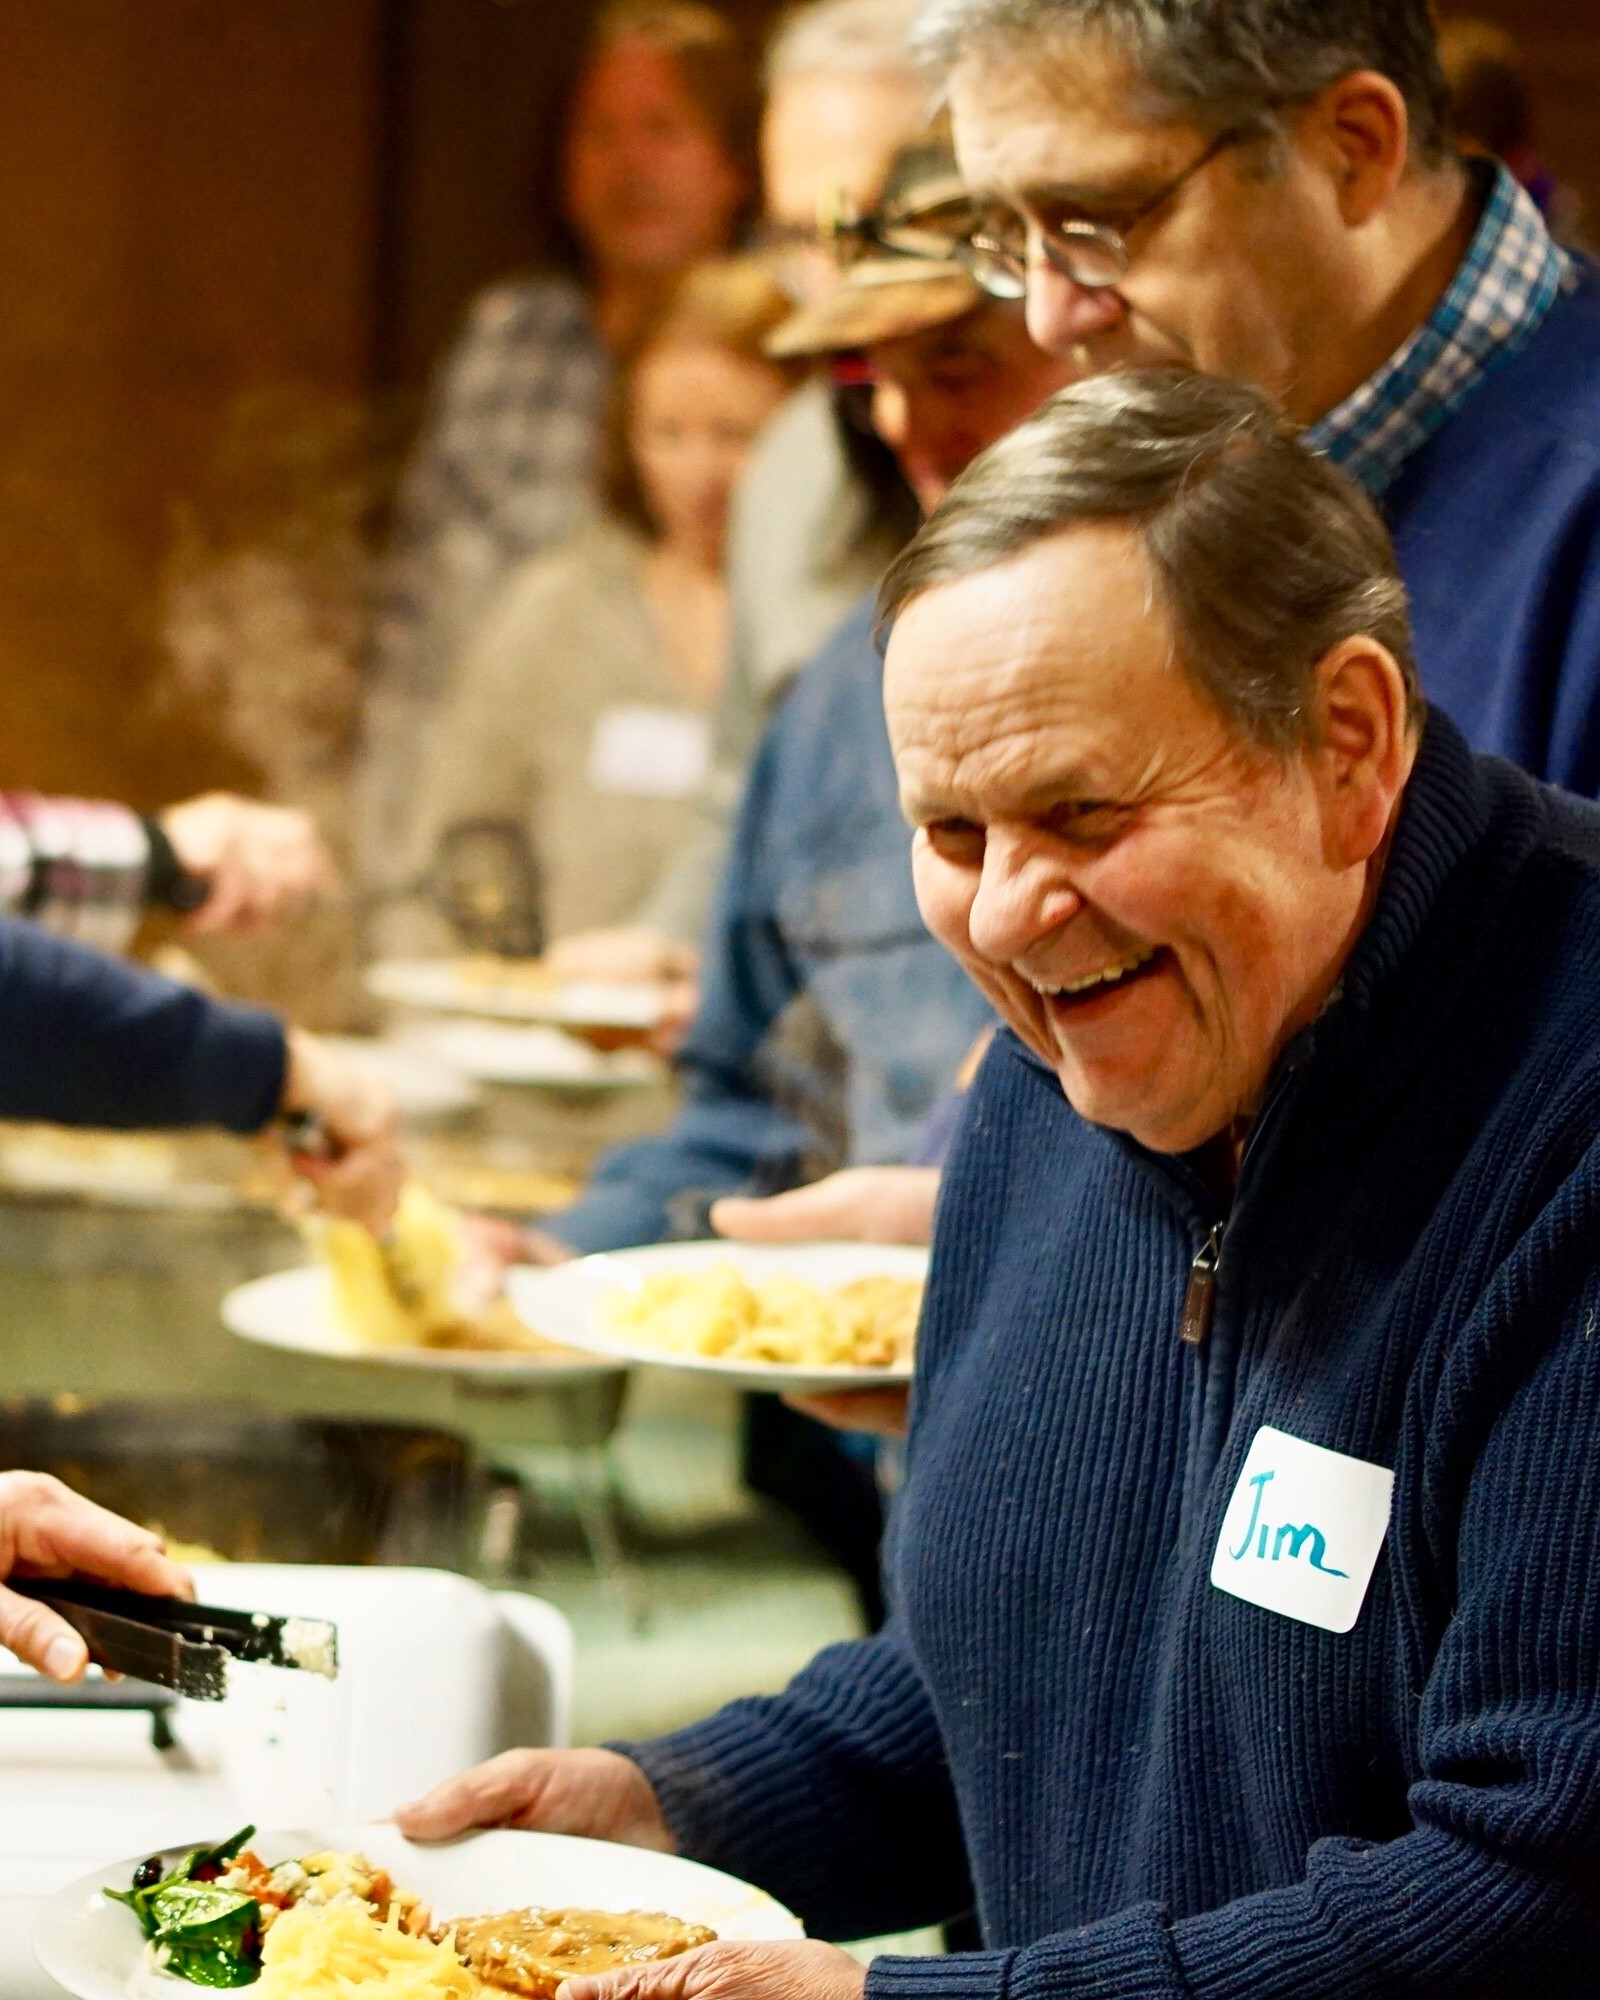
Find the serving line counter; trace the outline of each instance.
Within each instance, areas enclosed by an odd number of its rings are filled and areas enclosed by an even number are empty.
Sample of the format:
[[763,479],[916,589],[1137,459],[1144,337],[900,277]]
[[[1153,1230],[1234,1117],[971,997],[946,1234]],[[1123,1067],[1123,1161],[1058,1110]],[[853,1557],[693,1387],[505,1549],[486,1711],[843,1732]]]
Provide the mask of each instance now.
[[[515,1547],[520,1454],[553,1448],[566,1454],[573,1508],[597,1569],[625,1585],[608,1446],[623,1410],[626,1371],[604,1365],[550,1379],[490,1380],[472,1367],[415,1369],[268,1350],[237,1339],[220,1322],[220,1303],[229,1291],[250,1279],[306,1261],[303,1243],[272,1211],[249,1147],[215,1138],[106,1138],[96,1165],[96,1138],[0,1129],[0,1464],[18,1424],[35,1429],[41,1405],[65,1419],[98,1405],[391,1427],[395,1434],[462,1440],[476,1475],[472,1518],[449,1524],[447,1534],[381,1551],[384,1556],[501,1571]],[[558,1105],[544,1107],[545,1139],[480,1130],[418,1141],[418,1158],[456,1200],[486,1203],[499,1191],[570,1186],[614,1129],[616,1106],[600,1106],[598,1121]]]

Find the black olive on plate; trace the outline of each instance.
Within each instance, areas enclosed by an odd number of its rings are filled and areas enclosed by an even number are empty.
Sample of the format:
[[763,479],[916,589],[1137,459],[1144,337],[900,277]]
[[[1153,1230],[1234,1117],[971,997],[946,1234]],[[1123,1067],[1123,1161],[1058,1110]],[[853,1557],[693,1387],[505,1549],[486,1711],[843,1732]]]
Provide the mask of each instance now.
[[133,1877],[132,1888],[136,1891],[153,1887],[164,1878],[165,1865],[161,1856],[156,1855],[150,1857],[140,1864]]

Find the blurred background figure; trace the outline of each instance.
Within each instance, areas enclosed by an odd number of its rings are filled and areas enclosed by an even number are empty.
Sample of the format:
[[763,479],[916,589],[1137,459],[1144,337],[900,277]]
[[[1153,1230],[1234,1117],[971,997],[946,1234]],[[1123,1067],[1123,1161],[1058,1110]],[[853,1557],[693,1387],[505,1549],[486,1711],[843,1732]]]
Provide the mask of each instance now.
[[[916,528],[917,506],[893,458],[866,420],[863,392],[844,390],[823,370],[784,405],[758,442],[734,502],[729,538],[730,658],[715,721],[712,771],[699,800],[700,824],[626,938],[582,936],[568,941],[557,963],[572,976],[675,977],[698,946],[748,765],[772,703],[800,667],[827,639]],[[929,91],[909,60],[908,40],[917,0],[812,0],[783,14],[768,46],[760,149],[765,214],[756,239],[780,284],[797,305],[824,296],[840,279],[840,234],[877,206],[894,158],[928,123]]]
[[[708,1207],[719,1196],[777,1192],[821,1173],[812,1109],[835,1087],[824,1054],[842,1055],[841,1155],[857,1166],[923,1159],[927,1124],[990,1018],[988,1003],[928,934],[916,905],[907,835],[883,717],[874,591],[870,584],[837,631],[798,675],[765,729],[739,809],[705,943],[702,996],[680,1057],[686,1100],[670,1129],[607,1154],[582,1197],[526,1246],[545,1259],[709,1232]],[[797,312],[772,339],[774,353],[837,362],[860,387],[883,445],[894,453],[921,506],[931,511],[971,460],[1072,378],[1069,366],[1032,346],[1020,303],[991,300],[958,262],[880,252],[854,261],[842,281]],[[811,1421],[758,1396],[748,1410],[743,1467],[750,1487],[790,1506],[854,1579],[869,1622],[881,1615],[876,1564],[881,1521],[872,1447],[843,1442]],[[884,213],[862,218],[869,240],[882,245],[888,212],[905,218],[950,201],[956,168],[947,150],[915,144],[892,166]],[[819,1030],[810,1043],[792,1030],[802,1007]]]
[[419,874],[452,824],[485,816],[514,819],[526,828],[543,877],[547,927],[556,940],[584,925],[619,925],[634,915],[691,830],[695,799],[708,774],[712,710],[721,686],[727,651],[728,599],[723,562],[730,497],[753,441],[798,378],[796,366],[767,360],[762,343],[788,315],[788,302],[762,264],[748,257],[709,262],[692,269],[619,363],[607,427],[601,516],[560,548],[515,569],[462,653],[442,715],[428,733],[427,759],[413,813],[412,869]]
[[1575,191],[1562,184],[1538,150],[1534,104],[1518,44],[1509,32],[1489,21],[1473,16],[1456,16],[1440,24],[1440,53],[1450,90],[1450,117],[1456,143],[1465,151],[1497,157],[1507,165],[1533,197],[1558,238],[1572,242],[1581,221],[1581,203]]
[[184,916],[191,932],[248,931],[288,917],[338,885],[334,866],[312,820],[303,813],[215,791],[146,816],[116,802],[0,791],[0,909],[106,951],[125,951],[148,912],[165,911]]
[[593,511],[599,496],[603,411],[613,360],[631,345],[677,275],[733,242],[755,201],[759,88],[737,31],[717,10],[685,0],[619,0],[601,11],[568,113],[558,198],[575,270],[545,272],[496,285],[473,301],[460,337],[438,372],[429,410],[399,495],[365,731],[364,840],[379,880],[410,809],[416,722],[442,694],[473,624],[512,565],[562,541]]
[[[733,538],[734,652],[724,722],[730,752],[748,756],[771,698],[832,631],[915,528],[915,512],[886,452],[874,448],[869,427],[843,418],[825,373],[773,423],[754,456],[736,506]],[[823,296],[839,282],[838,232],[875,208],[895,158],[928,124],[929,91],[907,54],[916,0],[816,0],[785,15],[768,50],[761,150],[765,211],[761,240],[790,296],[799,304]]]

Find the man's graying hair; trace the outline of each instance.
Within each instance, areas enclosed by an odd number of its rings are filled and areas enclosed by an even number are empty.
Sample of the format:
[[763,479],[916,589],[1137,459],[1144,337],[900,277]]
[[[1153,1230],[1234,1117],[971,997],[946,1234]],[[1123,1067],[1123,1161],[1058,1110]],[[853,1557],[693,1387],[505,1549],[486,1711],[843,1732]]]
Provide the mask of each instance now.
[[1386,75],[1407,99],[1415,157],[1435,164],[1447,150],[1449,96],[1429,0],[924,0],[913,37],[913,50],[924,63],[944,72],[969,53],[1037,56],[1052,39],[1088,34],[1127,58],[1156,118],[1192,123],[1209,132],[1273,128],[1279,107],[1306,102],[1341,77],[1366,68]]
[[1205,697],[1248,739],[1280,753],[1314,741],[1313,670],[1342,641],[1362,635],[1382,643],[1402,667],[1412,724],[1424,713],[1404,590],[1387,530],[1374,504],[1351,479],[1305,447],[1267,398],[1254,389],[1187,371],[1107,374],[1072,386],[975,461],[884,579],[880,597],[880,630],[914,600],[939,586],[989,569],[1076,524],[1126,522],[1136,531],[1172,626],[1177,657]]
[[910,33],[917,14],[919,0],[810,0],[783,13],[768,43],[764,78],[769,90],[802,75],[914,74],[915,66],[910,47]]

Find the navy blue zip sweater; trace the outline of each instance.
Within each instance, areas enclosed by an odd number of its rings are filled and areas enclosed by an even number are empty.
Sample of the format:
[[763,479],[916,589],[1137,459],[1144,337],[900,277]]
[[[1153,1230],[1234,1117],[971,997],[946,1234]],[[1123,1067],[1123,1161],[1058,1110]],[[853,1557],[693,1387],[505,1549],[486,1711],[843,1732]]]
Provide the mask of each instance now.
[[[736,1704],[696,1727],[634,1748],[685,1851],[765,1884],[821,1934],[845,1938],[931,1922],[975,1899],[987,1948],[944,1960],[879,1959],[869,2000],[1322,2000],[1596,1994],[1600,1977],[1600,811],[1479,756],[1437,714],[1428,725],[1376,908],[1327,1011],[1283,1056],[1225,1219],[1189,1167],[1079,1120],[1048,1069],[1003,1035],[981,1073],[945,1181],[914,1396],[909,1471],[888,1554],[894,1617],[880,1636],[827,1651],[779,1697]],[[1249,1450],[1263,1427],[1395,1474],[1388,1534],[1352,1630],[1337,1633],[1223,1593],[1209,1576]],[[1209,1336],[1196,1348],[1179,1338],[1194,1259],[1225,1221]],[[1284,1559],[1319,1563],[1316,1541],[1296,1533]],[[1328,1568],[1340,1561],[1340,1522],[1329,1518]]]

